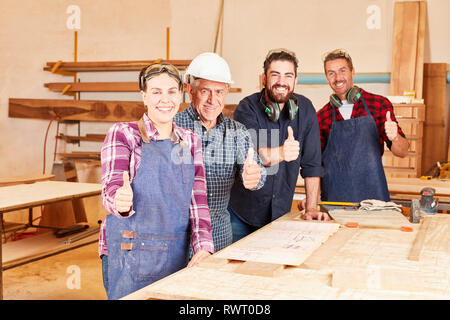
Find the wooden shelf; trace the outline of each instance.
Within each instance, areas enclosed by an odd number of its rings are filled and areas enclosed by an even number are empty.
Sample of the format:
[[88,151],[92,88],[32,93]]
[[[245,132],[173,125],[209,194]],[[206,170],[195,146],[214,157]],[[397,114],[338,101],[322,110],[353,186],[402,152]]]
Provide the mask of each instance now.
[[[43,87],[47,87],[50,91],[55,92],[62,92],[64,91],[68,93],[81,92],[140,92],[138,81],[133,82],[79,82],[75,83],[71,82],[67,82],[45,83]],[[242,88],[230,88],[230,93],[238,93],[242,92]]]
[[[149,60],[127,61],[114,61],[92,62],[61,62],[58,67],[56,71],[73,72],[94,72],[117,71],[139,71],[150,64],[157,62],[159,59],[157,60]],[[161,60],[158,62],[165,63],[169,63],[175,66],[180,70],[183,70],[190,64],[191,60]],[[51,71],[58,62],[47,62],[45,67],[42,69],[45,71]]]
[[104,142],[105,136],[107,135],[103,134],[86,134],[86,136],[72,136],[61,134],[56,138],[64,140],[67,143],[76,143],[80,141],[100,142]]
[[100,152],[73,152],[71,153],[58,153],[59,156],[65,159],[72,159],[95,160],[99,160],[101,159]]
[[[58,120],[72,120],[102,122],[120,122],[135,121],[139,120],[146,109],[142,101],[121,101],[99,100],[82,100],[60,99],[23,99],[9,98],[9,112],[8,116],[14,118],[41,119],[51,120],[56,114]],[[224,115],[232,118],[235,109],[237,104],[226,104],[223,110]],[[182,111],[188,107],[190,103],[181,103],[179,111]]]

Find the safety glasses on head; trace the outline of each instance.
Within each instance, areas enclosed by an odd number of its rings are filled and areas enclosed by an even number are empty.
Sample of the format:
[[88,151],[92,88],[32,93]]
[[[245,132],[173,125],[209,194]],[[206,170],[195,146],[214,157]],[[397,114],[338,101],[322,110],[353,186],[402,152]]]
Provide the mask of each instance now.
[[296,58],[296,54],[294,52],[284,48],[276,48],[278,49],[273,49],[268,52],[266,56],[266,60],[267,59],[274,54],[286,53],[287,54],[295,58]]
[[139,80],[140,90],[145,90],[145,85],[147,80],[151,78],[159,75],[165,72],[171,77],[175,79],[178,83],[180,89],[182,86],[182,81],[181,76],[177,68],[171,64],[165,63],[156,63],[148,66],[142,69],[140,73]]

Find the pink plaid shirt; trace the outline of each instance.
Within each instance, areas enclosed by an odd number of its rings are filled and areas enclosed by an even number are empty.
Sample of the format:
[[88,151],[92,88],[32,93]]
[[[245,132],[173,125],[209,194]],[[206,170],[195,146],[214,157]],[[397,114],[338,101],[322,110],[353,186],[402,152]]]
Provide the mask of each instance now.
[[[133,208],[127,215],[120,214],[115,207],[114,197],[117,189],[123,185],[123,171],[128,170],[131,183],[139,167],[141,158],[142,142],[137,122],[117,123],[111,127],[106,136],[101,152],[102,182],[102,196],[103,204],[107,211],[120,218],[127,218],[134,214]],[[214,246],[211,234],[211,223],[207,199],[205,169],[204,169],[201,139],[193,131],[179,127],[173,123],[174,143],[178,143],[180,139],[190,147],[194,163],[195,174],[191,198],[190,209],[191,244],[194,254],[200,250],[205,250],[214,254]],[[99,256],[108,254],[105,231],[106,223],[106,218],[102,223],[99,236]],[[156,140],[159,134],[149,118],[145,113],[143,117],[146,130],[149,140]]]

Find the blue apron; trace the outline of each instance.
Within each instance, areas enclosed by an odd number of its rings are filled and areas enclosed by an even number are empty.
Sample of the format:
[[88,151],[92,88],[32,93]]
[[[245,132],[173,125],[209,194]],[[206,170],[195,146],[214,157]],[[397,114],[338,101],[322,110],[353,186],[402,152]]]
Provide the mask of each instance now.
[[375,199],[385,201],[390,201],[389,193],[386,179],[381,159],[381,153],[379,141],[379,136],[375,121],[372,116],[366,104],[365,100],[361,98],[366,112],[366,116],[336,122],[336,111],[333,107],[332,120],[332,124],[327,144],[322,156],[324,171],[321,186],[322,191],[321,198],[324,201],[353,202],[360,202],[367,199]]
[[118,299],[169,275],[187,266],[190,235],[189,228],[189,212],[194,176],[194,167],[190,150],[181,144],[174,144],[171,139],[154,141],[142,142],[142,154],[140,166],[131,184],[133,192],[133,208],[135,212],[130,218],[119,218],[114,215],[108,215],[106,223],[106,239],[108,247],[108,277],[109,285],[107,294],[109,299]]

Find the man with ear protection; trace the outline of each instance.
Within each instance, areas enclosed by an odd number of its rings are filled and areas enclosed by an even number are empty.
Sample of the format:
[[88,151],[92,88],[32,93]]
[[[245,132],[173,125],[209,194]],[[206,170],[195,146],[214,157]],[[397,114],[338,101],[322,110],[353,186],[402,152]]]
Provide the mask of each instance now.
[[327,54],[324,59],[324,69],[327,81],[334,92],[325,106],[317,112],[321,136],[322,158],[324,173],[321,183],[321,201],[359,202],[366,199],[375,199],[385,201],[390,201],[389,193],[381,158],[384,151],[384,141],[394,155],[400,157],[405,157],[408,152],[409,144],[397,122],[394,113],[392,104],[385,97],[373,94],[353,85],[353,78],[355,74],[351,58],[346,51],[338,49]]
[[294,88],[297,82],[297,73],[298,61],[294,53],[286,49],[277,49],[269,51],[264,62],[263,84],[265,88],[260,92],[255,93],[241,100],[234,113],[234,119],[246,126],[252,136],[253,144],[257,147],[257,151],[267,171],[266,182],[261,189],[254,191],[249,191],[240,183],[234,183],[232,190],[228,209],[230,212],[234,242],[290,211],[299,171],[305,180],[306,188],[306,208],[304,217],[310,219],[330,219],[327,215],[317,211],[317,203],[320,179],[322,171],[321,164],[320,138],[316,112],[310,100],[301,95],[294,93]]

